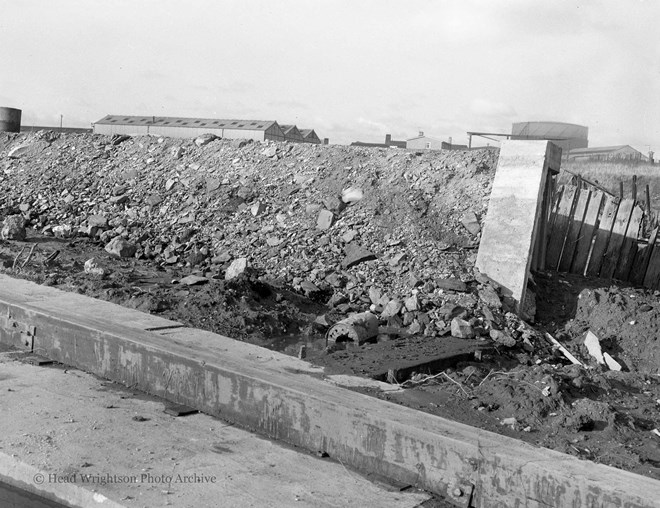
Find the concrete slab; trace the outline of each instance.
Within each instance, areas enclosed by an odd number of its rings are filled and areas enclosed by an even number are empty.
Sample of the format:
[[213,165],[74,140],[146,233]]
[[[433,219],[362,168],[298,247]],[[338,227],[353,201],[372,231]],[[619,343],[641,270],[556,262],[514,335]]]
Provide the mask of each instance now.
[[[463,505],[487,508],[515,506],[609,506],[654,507],[660,496],[658,481],[527,444],[341,388],[325,379],[324,375],[300,360],[195,329],[153,332],[117,323],[112,325],[87,310],[73,295],[49,288],[56,305],[47,298],[33,304],[15,296],[33,290],[32,283],[0,276],[0,315],[15,315],[22,325],[34,327],[34,350],[58,361],[239,424],[264,435],[315,452],[322,451],[346,465],[429,490],[451,499],[452,493],[461,493],[453,500]],[[10,341],[14,332],[0,327],[0,342]],[[119,307],[106,302],[103,316],[112,316]]]
[[543,212],[543,199],[549,169],[559,170],[561,155],[561,149],[549,141],[502,141],[498,165],[493,185],[476,263],[478,269],[502,286],[505,296],[510,298],[519,313],[522,309],[531,262]]
[[165,414],[163,401],[135,393],[81,371],[26,365],[13,360],[14,354],[0,354],[0,418],[0,481],[74,506],[114,508],[124,507],[209,507],[213,506],[268,507],[357,507],[372,506],[411,508],[430,498],[428,494],[414,490],[402,492],[380,483],[372,482],[335,461],[319,458],[265,439],[210,416],[199,414],[178,418]]

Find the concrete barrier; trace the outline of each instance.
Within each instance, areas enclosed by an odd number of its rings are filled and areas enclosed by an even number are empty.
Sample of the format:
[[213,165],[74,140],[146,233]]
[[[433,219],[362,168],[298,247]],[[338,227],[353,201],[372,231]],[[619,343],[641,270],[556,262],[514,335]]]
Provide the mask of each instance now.
[[593,507],[618,506],[652,508],[660,497],[660,482],[617,469],[585,461],[391,403],[338,386],[324,376],[323,370],[294,358],[202,330],[183,328],[180,324],[111,304],[0,275],[0,342],[17,345],[69,365],[231,421],[266,436],[314,451],[322,451],[352,467],[433,491],[461,506],[486,508],[519,506],[540,507]]

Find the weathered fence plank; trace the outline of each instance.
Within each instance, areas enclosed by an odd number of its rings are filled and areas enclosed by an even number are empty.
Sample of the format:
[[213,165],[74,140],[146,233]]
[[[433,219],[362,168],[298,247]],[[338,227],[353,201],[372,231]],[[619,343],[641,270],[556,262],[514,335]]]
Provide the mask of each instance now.
[[649,288],[653,289],[657,288],[660,281],[660,248],[654,244],[650,257],[648,267],[646,273],[644,277],[643,286]]
[[632,212],[635,202],[631,199],[623,199],[620,204],[613,225],[608,246],[603,257],[603,262],[601,266],[600,277],[609,279],[613,277],[619,260],[626,233],[631,217]]
[[646,272],[649,266],[649,261],[657,239],[659,229],[656,227],[651,232],[649,240],[646,245],[639,246],[634,260],[632,269],[628,279],[635,285],[643,285]]
[[614,272],[614,278],[621,280],[629,280],[629,277],[637,250],[637,246],[641,224],[644,217],[644,213],[641,207],[636,204],[634,204],[628,225],[620,251],[619,259]]
[[571,265],[579,238],[580,233],[587,209],[591,193],[588,189],[579,189],[572,222],[570,223],[559,266],[559,271],[567,273],[570,269]]
[[577,188],[573,186],[566,186],[560,200],[550,237],[546,262],[546,267],[552,270],[556,270],[558,266],[565,240],[567,231],[571,221],[574,202],[577,192]]
[[597,222],[603,199],[604,193],[598,190],[592,191],[580,233],[573,261],[569,272],[584,275],[588,258],[592,243],[595,227]]
[[586,271],[586,275],[591,276],[598,276],[602,261],[603,255],[607,248],[614,221],[619,204],[619,200],[615,197],[607,196],[605,199],[605,203],[602,215],[596,233],[594,243],[588,263]]

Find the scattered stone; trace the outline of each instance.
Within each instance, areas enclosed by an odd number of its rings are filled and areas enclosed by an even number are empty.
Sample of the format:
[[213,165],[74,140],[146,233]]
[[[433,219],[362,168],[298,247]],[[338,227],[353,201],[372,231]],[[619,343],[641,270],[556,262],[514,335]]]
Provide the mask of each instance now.
[[219,137],[214,134],[209,133],[205,133],[195,139],[195,144],[200,147],[206,145],[215,140]]
[[326,210],[322,210],[319,214],[317,221],[317,228],[321,230],[327,230],[333,225],[334,221],[334,215],[332,211]]
[[60,225],[52,227],[52,231],[53,235],[57,238],[69,238],[75,236],[75,232],[70,225]]
[[459,292],[463,292],[467,291],[467,286],[464,282],[459,279],[455,278],[449,278],[447,279],[435,279],[434,281],[436,288],[441,289],[455,291]]
[[87,223],[90,227],[103,228],[108,228],[108,220],[105,216],[101,215],[92,215],[87,218]]
[[25,220],[22,215],[10,215],[4,219],[2,230],[0,232],[0,238],[8,240],[16,240],[21,241],[25,240],[26,236]]
[[345,243],[349,243],[353,241],[356,237],[358,233],[354,230],[351,229],[342,235],[342,239]]
[[191,286],[204,284],[210,281],[205,277],[194,275],[188,275],[180,280],[180,284]]
[[29,151],[30,147],[27,145],[22,145],[16,147],[12,149],[8,152],[7,157],[11,159],[17,159]]
[[137,247],[125,239],[121,237],[117,236],[110,241],[105,247],[105,251],[112,255],[116,257],[123,258],[133,257],[137,251]]
[[494,329],[491,329],[489,333],[492,340],[501,345],[505,347],[514,347],[517,343],[515,339],[508,334],[502,331]]
[[403,306],[402,302],[398,300],[391,300],[385,306],[381,314],[381,318],[387,318],[396,316],[399,313]]
[[358,244],[354,243],[349,243],[344,247],[345,257],[342,263],[342,268],[349,268],[363,262],[376,259],[376,255],[372,252]]
[[451,320],[451,334],[453,337],[460,338],[469,339],[474,338],[475,334],[473,328],[470,323],[462,319],[456,317]]
[[255,202],[251,207],[251,212],[253,216],[256,216],[260,215],[265,212],[267,207],[264,203],[260,202]]
[[231,280],[243,274],[247,270],[248,264],[247,258],[239,258],[232,261],[225,274],[225,280]]
[[277,146],[271,145],[263,150],[261,153],[264,157],[271,158],[276,157],[278,151]]
[[481,300],[491,309],[500,310],[502,307],[502,303],[499,296],[493,287],[489,285],[486,285],[478,290],[478,295]]
[[350,187],[342,191],[342,199],[343,203],[349,204],[358,202],[363,199],[363,191],[358,188]]
[[622,367],[609,353],[605,352],[603,355],[604,360],[609,369],[613,371],[621,371]]
[[404,303],[406,309],[410,312],[414,312],[418,310],[419,308],[419,302],[417,296],[418,295],[412,295],[412,296],[406,299]]
[[390,259],[389,264],[391,266],[397,266],[407,259],[407,254],[405,253],[399,253]]
[[97,262],[94,258],[90,258],[85,262],[84,267],[84,271],[89,274],[96,275],[105,275],[105,270]]
[[466,214],[462,217],[461,222],[466,229],[471,234],[475,236],[481,232],[481,228],[478,220],[476,216],[473,212],[466,212]]
[[605,363],[601,347],[599,338],[592,332],[588,331],[584,340],[584,344],[586,347],[590,355],[600,364],[604,365]]

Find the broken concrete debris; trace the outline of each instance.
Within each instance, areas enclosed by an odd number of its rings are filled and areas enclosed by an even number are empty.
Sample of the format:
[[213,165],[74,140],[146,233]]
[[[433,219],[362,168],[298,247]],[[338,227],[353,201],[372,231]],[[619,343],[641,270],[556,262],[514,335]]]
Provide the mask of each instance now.
[[349,341],[357,344],[361,344],[375,338],[379,334],[378,318],[370,312],[365,312],[352,315],[338,322],[330,328],[326,336],[327,344]]

